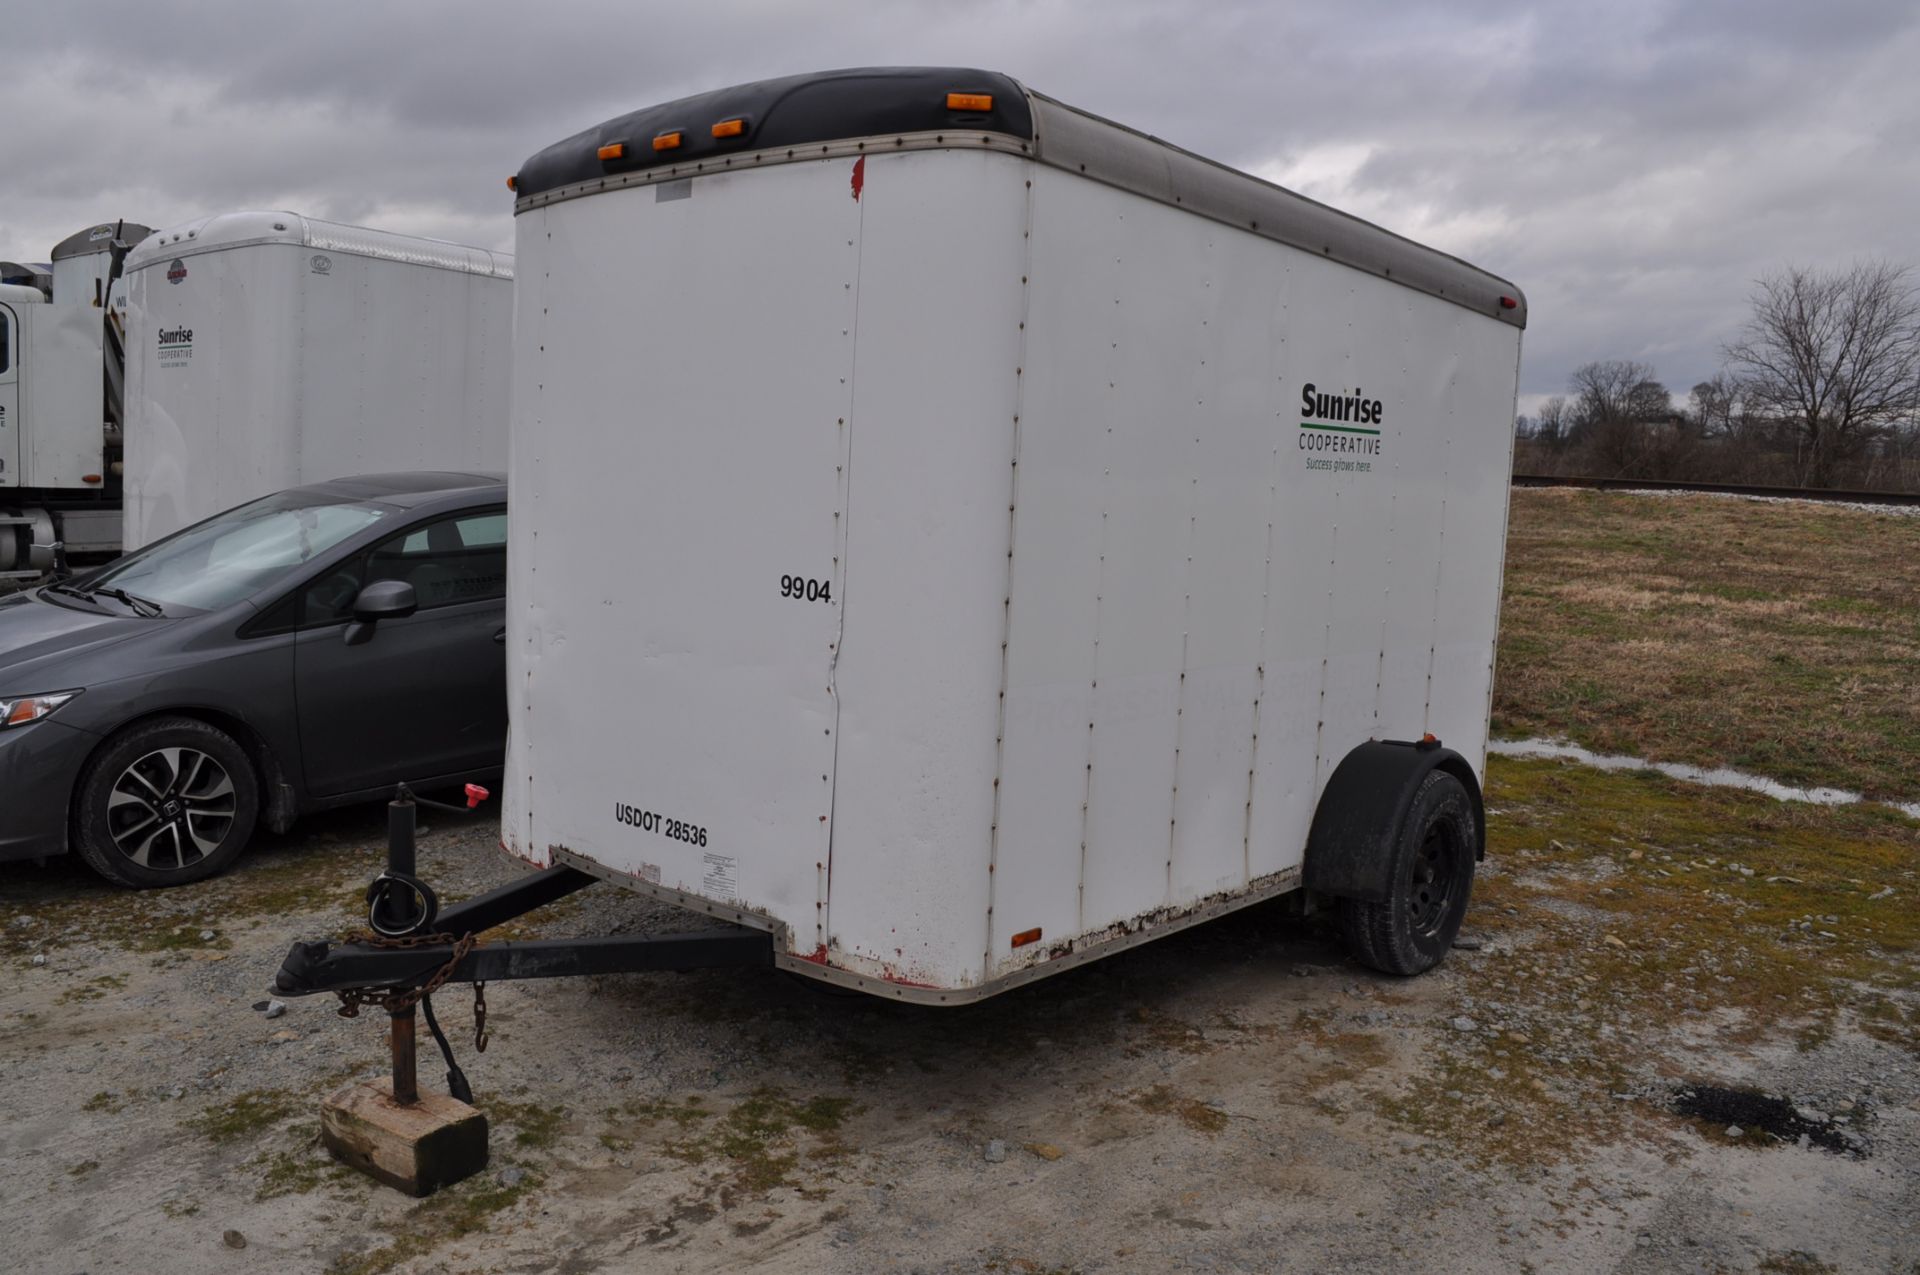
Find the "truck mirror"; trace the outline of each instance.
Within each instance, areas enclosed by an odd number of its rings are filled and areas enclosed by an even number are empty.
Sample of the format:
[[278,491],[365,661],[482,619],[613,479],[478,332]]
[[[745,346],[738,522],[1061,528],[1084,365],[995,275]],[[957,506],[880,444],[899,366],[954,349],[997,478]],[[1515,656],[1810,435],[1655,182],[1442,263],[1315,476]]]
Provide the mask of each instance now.
[[412,615],[417,609],[417,594],[411,582],[390,579],[371,582],[361,589],[353,603],[353,619],[344,630],[345,645],[358,645],[371,639],[376,625],[381,619],[397,619]]

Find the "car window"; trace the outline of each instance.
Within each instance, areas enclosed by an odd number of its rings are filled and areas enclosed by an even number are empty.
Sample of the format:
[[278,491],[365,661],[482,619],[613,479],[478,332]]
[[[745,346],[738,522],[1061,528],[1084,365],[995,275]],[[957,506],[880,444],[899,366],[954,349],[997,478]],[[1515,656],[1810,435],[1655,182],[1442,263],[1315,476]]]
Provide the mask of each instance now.
[[351,619],[353,601],[364,586],[379,580],[402,580],[413,584],[420,611],[462,603],[497,599],[505,597],[505,511],[490,511],[446,518],[399,533],[363,555],[315,580],[305,591],[304,624],[309,626],[329,624]]
[[77,582],[87,588],[118,588],[167,608],[210,610],[227,605],[273,584],[340,543],[394,513],[393,508],[363,501],[345,501],[295,491],[272,495],[228,511],[124,557]]

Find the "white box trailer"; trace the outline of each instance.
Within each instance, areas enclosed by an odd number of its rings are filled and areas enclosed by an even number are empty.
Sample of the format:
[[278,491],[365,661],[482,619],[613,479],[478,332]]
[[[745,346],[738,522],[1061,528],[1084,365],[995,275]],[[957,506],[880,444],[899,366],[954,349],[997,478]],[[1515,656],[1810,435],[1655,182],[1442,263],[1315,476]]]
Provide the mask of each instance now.
[[128,313],[125,545],[133,549],[241,502],[287,487],[359,473],[424,469],[503,469],[506,459],[507,384],[512,313],[512,258],[483,249],[313,219],[282,211],[244,211],[216,215],[151,234],[127,259]]
[[635,111],[545,149],[515,175],[518,258],[512,420],[508,755],[503,846],[533,865],[564,863],[771,934],[783,968],[903,999],[955,1004],[1302,886],[1342,899],[1361,958],[1406,973],[1438,961],[1457,929],[1481,843],[1478,779],[1487,731],[1524,302],[1514,285],[1353,218],[974,69],[873,69],[766,81]]

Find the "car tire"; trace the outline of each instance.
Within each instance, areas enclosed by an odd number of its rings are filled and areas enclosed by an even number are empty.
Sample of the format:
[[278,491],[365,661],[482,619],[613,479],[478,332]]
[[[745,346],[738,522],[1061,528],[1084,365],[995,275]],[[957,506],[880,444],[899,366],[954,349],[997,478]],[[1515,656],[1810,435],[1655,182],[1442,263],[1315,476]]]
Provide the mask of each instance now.
[[1437,769],[1426,776],[1391,847],[1388,898],[1380,903],[1342,900],[1342,920],[1350,950],[1360,962],[1385,973],[1412,976],[1433,968],[1446,956],[1466,914],[1481,841],[1470,795],[1457,777]]
[[112,736],[81,773],[73,811],[73,846],[80,859],[106,880],[131,888],[163,888],[203,880],[225,870],[242,852],[255,830],[259,809],[259,781],[246,750],[225,732],[205,722],[185,717],[164,717],[133,725]]

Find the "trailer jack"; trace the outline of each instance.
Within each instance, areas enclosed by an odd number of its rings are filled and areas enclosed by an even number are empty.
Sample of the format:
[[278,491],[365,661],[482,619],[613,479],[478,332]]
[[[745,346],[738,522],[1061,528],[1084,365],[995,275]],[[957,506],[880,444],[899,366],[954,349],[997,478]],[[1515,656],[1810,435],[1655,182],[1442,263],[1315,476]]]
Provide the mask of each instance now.
[[[487,942],[485,931],[597,883],[600,879],[562,863],[444,909],[433,891],[416,876],[415,825],[417,805],[461,811],[414,795],[402,784],[390,804],[387,866],[367,887],[369,932],[335,940],[295,941],[272,984],[276,996],[338,995],[343,1016],[355,1017],[362,1006],[379,1006],[388,1015],[392,1065],[389,1079],[351,1084],[322,1103],[322,1140],[337,1159],[411,1195],[423,1196],[479,1172],[487,1163],[488,1125],[431,1006],[432,993],[449,984],[473,984],[476,996],[476,1049],[486,1049],[484,984],[505,980],[773,965],[772,935],[740,925],[649,935]],[[416,1011],[422,1011],[448,1066],[448,1094],[421,1093],[417,1077]],[[468,785],[469,810],[489,794]]]

